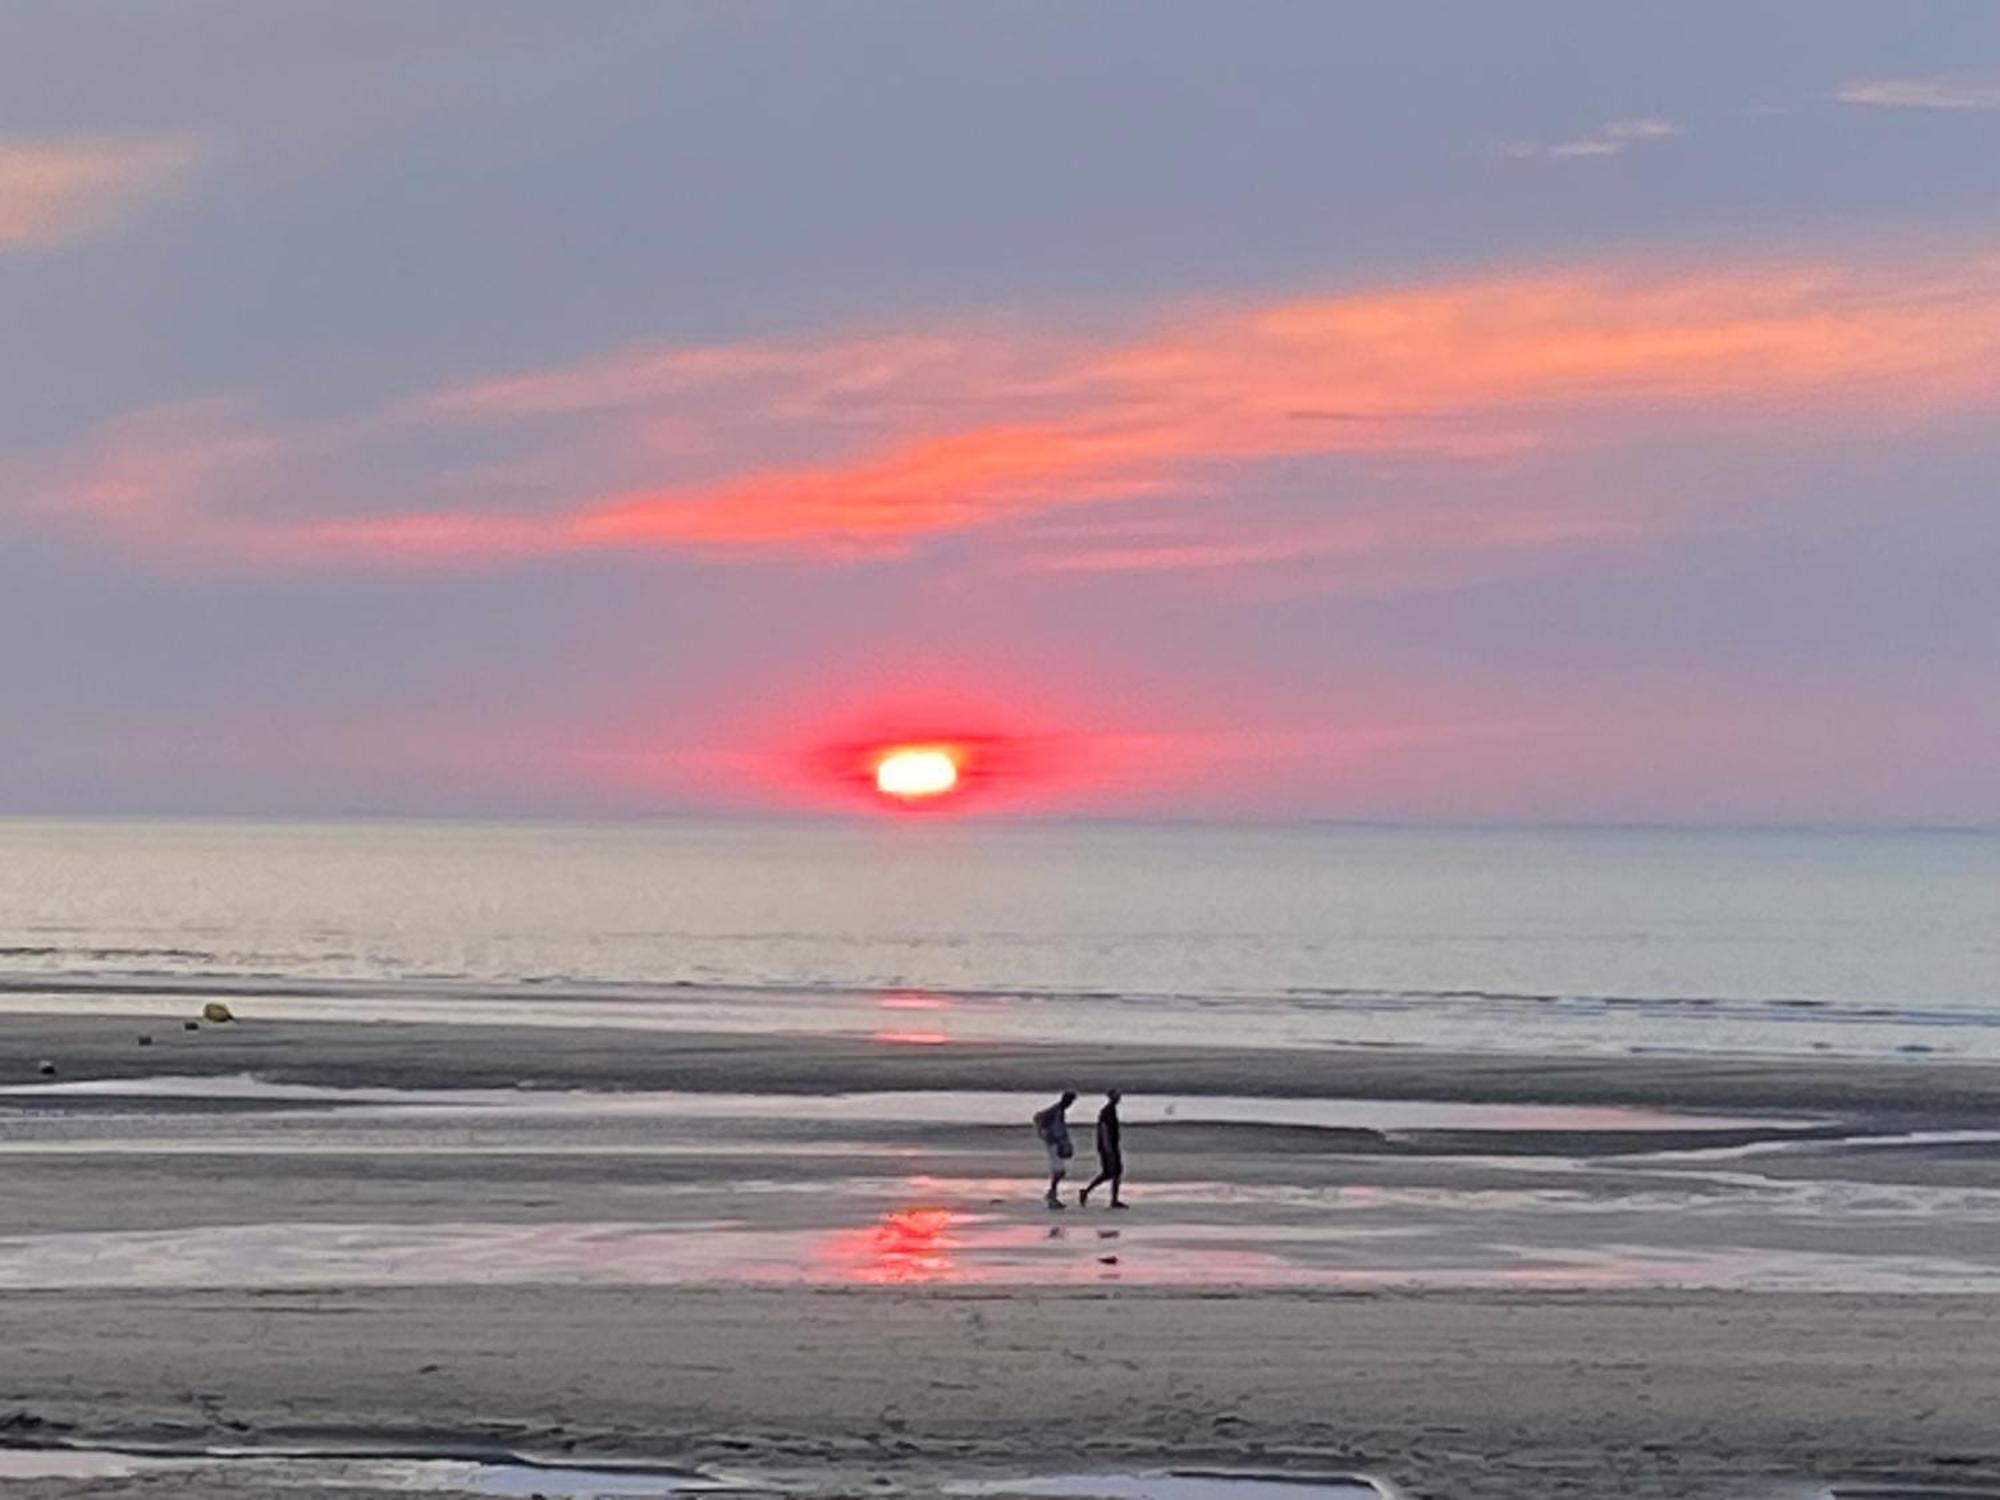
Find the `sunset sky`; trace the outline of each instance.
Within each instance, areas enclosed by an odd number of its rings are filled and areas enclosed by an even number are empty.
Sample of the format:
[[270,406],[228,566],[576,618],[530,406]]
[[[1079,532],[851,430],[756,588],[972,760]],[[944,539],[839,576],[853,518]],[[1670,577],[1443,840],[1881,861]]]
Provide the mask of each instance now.
[[1167,4],[114,3],[0,4],[0,812],[573,814],[840,811],[855,801],[828,757],[897,737],[969,736],[1001,815],[1913,824],[2000,824],[2000,3]]

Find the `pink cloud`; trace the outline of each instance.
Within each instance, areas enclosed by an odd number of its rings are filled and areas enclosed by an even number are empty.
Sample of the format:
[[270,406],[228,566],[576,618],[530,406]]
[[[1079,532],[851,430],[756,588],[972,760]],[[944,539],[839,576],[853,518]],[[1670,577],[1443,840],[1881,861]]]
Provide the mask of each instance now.
[[143,140],[0,141],[0,247],[53,245],[108,224],[126,205],[173,184],[193,165],[197,154],[191,141],[176,138]]
[[[1389,554],[1508,552],[1624,541],[1675,520],[1552,496],[1531,505],[1396,509],[1378,495],[1413,472],[1477,476],[1520,458],[1618,442],[1652,428],[1720,432],[1804,421],[1878,425],[2000,405],[2000,256],[1920,263],[1774,264],[1688,271],[1618,264],[1304,296],[1181,305],[1112,332],[990,325],[618,354],[452,385],[318,431],[230,428],[211,406],[172,408],[114,433],[62,494],[66,513],[151,554],[175,549],[267,563],[478,564],[538,555],[655,551],[838,559],[903,554],[937,537],[988,530],[1028,568],[1054,572],[1206,569]],[[440,503],[436,474],[396,469],[397,444],[443,430],[467,445],[513,444],[527,473],[573,472],[566,488],[499,505],[477,494]],[[1235,496],[1273,464],[1365,458],[1379,470],[1368,504],[1332,494],[1318,519],[1257,523]],[[1165,497],[1204,508],[1205,525],[1183,535],[1020,544],[1019,524],[1116,504],[1121,523]],[[324,492],[330,477],[355,493],[430,496],[345,509]]]

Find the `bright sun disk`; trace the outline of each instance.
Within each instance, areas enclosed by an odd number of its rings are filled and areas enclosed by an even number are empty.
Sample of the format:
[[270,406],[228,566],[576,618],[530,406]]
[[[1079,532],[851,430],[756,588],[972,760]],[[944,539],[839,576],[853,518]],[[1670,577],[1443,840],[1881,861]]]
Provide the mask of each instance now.
[[875,786],[882,795],[904,799],[918,799],[938,796],[954,790],[959,778],[958,764],[951,754],[940,748],[904,748],[887,753],[877,763],[875,769]]

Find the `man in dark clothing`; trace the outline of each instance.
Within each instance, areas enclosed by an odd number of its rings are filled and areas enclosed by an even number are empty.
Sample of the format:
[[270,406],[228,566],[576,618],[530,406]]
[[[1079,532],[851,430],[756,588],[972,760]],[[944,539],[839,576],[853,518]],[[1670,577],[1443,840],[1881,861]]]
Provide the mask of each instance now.
[[1123,1172],[1120,1119],[1117,1111],[1122,1094],[1115,1089],[1107,1092],[1107,1101],[1098,1115],[1096,1127],[1096,1150],[1099,1162],[1099,1174],[1079,1193],[1079,1206],[1085,1206],[1091,1191],[1108,1181],[1111,1189],[1111,1208],[1124,1210],[1127,1206],[1120,1197]]

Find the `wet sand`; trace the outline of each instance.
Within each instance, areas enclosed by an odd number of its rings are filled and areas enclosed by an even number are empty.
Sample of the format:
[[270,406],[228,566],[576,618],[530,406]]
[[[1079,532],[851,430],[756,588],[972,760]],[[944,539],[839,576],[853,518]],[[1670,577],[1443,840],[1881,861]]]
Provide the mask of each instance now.
[[[965,1478],[1198,1463],[1248,1469],[1369,1471],[1414,1496],[1802,1495],[1841,1478],[2000,1484],[2000,1069],[1634,1058],[1462,1058],[1399,1052],[1284,1054],[918,1046],[864,1039],[631,1035],[605,1031],[259,1022],[188,1032],[101,1018],[0,1017],[0,1086],[106,1079],[207,1078],[178,1097],[70,1090],[0,1095],[0,1439],[115,1444],[490,1447],[576,1460],[648,1459],[710,1466],[765,1488],[928,1495]],[[1132,1213],[1040,1211],[1026,1125],[832,1095],[949,1087],[1034,1097],[1068,1081],[1131,1090]],[[217,1482],[167,1468],[107,1482],[51,1478],[0,1488],[26,1496],[207,1493]],[[1562,1106],[1572,1113],[1375,1110],[1366,1101]],[[328,1097],[261,1097],[240,1075],[337,1091]],[[1186,1101],[1229,1097],[1217,1120]],[[1622,1108],[1710,1115],[1668,1121]]]
[[[1005,1088],[1042,1091],[1065,1079],[1083,1092],[1115,1084],[1134,1094],[1192,1092],[1263,1096],[1628,1104],[1702,1110],[1847,1111],[1905,1120],[1954,1120],[1976,1111],[2000,1112],[2000,1065],[1914,1057],[1906,1063],[1657,1054],[1525,1054],[1386,1048],[1287,1050],[1158,1047],[1125,1040],[1113,1047],[977,1042],[924,1045],[919,1033],[825,1036],[599,1028],[268,1020],[183,1033],[180,1020],[198,1009],[198,998],[165,1002],[143,1016],[0,1014],[0,1081],[33,1082],[35,1059],[50,1058],[72,1079],[250,1072],[274,1080],[334,1086],[388,1085],[403,1088],[591,1088],[723,1090],[814,1094],[840,1090]],[[153,1048],[133,1045],[142,1031],[156,1038]]]
[[53,1294],[8,1297],[4,1310],[9,1436],[246,1444],[496,1443],[575,1459],[635,1455],[805,1476],[827,1491],[933,1493],[949,1475],[1176,1463],[1373,1470],[1417,1496],[1771,1495],[1808,1478],[1900,1473],[1955,1480],[1994,1474],[1993,1392],[2000,1377],[2000,1309],[1991,1298],[1871,1298],[1685,1293],[1387,1293],[1353,1296],[1256,1292],[872,1291],[447,1287],[277,1293]]

